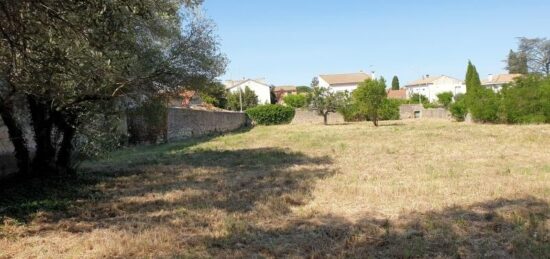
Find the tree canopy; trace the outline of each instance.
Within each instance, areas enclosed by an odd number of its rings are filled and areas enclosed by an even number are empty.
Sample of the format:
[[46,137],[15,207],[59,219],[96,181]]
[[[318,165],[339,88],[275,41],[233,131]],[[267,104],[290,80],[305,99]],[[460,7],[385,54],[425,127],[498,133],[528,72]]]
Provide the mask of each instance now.
[[310,108],[315,111],[324,118],[324,124],[327,125],[328,123],[328,117],[329,113],[333,113],[337,112],[339,108],[343,106],[345,102],[345,93],[335,93],[326,88],[320,87],[313,87],[311,92]]
[[380,80],[367,80],[359,84],[358,88],[353,92],[353,98],[356,103],[366,111],[366,113],[375,126],[378,126],[378,121],[380,118],[380,111],[386,97],[385,81],[381,78]]
[[550,77],[550,40],[543,38],[520,38],[519,48],[519,54],[522,58],[525,57],[530,72],[543,74]]
[[526,55],[523,53],[517,53],[512,50],[510,50],[507,60],[507,66],[506,68],[510,74],[528,74],[528,70],[527,59]]
[[394,76],[392,80],[392,90],[399,90],[400,88],[400,84],[399,80],[397,76]]
[[[211,22],[203,18],[198,7],[200,0],[147,0],[109,1],[91,0],[87,1],[27,0],[8,0],[0,3],[0,106],[6,107],[15,102],[24,102],[23,106],[27,106],[33,126],[36,151],[32,167],[34,173],[67,171],[71,165],[72,141],[81,126],[88,122],[87,116],[119,109],[122,100],[139,101],[143,96],[177,92],[184,88],[192,88],[209,82],[224,72],[226,59],[219,51]],[[16,147],[17,157],[25,157],[28,152],[27,144],[17,140],[17,130],[24,126],[11,109],[2,108],[2,117],[15,119],[9,130],[15,134],[10,136]],[[62,141],[52,140],[53,131],[59,132]],[[29,162],[20,160],[20,171],[26,171],[22,164]]]

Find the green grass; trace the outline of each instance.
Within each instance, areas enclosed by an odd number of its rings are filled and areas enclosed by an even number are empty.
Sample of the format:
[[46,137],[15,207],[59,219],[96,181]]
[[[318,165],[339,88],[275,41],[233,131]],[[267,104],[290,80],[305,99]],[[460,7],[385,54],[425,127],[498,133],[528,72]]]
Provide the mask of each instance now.
[[126,149],[113,153],[105,160],[83,162],[78,178],[65,181],[32,182],[1,189],[0,216],[0,258],[58,257],[73,258],[124,257],[220,257],[239,258],[320,257],[475,258],[479,257],[550,258],[550,154],[546,151],[550,143],[550,125],[516,126],[464,124],[438,121],[409,121],[387,124],[377,128],[365,123],[332,126],[312,125],[290,125],[255,128],[249,131],[170,144]]

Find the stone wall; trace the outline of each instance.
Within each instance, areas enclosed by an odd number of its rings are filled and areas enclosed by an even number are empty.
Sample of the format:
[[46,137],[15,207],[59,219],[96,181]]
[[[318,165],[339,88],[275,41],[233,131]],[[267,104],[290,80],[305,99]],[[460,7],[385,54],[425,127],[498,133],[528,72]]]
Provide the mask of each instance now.
[[408,119],[421,118],[423,110],[424,110],[423,106],[420,104],[406,104],[400,106],[400,119]]
[[215,111],[210,111],[194,110],[182,108],[169,108],[167,117],[167,137],[168,141],[175,141],[193,137],[198,137],[211,134],[222,133],[233,131],[243,127],[248,124],[247,116],[243,113],[237,112]]
[[422,118],[426,118],[443,119],[451,119],[452,116],[451,115],[449,111],[443,108],[433,108],[429,109],[424,109],[424,111],[422,115]]
[[[294,118],[291,124],[323,124],[323,117],[319,115],[314,111],[311,111],[303,109],[296,109],[296,113]],[[343,117],[341,114],[337,113],[330,113],[328,117],[328,123],[331,124],[341,124],[345,122]]]
[[451,115],[449,111],[443,108],[436,108],[424,109],[423,105],[417,104],[406,104],[400,106],[400,118],[403,119],[433,118],[436,119],[450,119]]

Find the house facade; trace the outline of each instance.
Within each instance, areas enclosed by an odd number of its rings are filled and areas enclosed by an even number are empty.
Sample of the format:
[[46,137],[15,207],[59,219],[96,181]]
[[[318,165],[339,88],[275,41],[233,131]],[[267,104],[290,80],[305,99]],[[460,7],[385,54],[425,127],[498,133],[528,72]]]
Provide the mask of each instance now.
[[357,89],[358,85],[368,79],[372,79],[372,76],[363,72],[357,73],[339,74],[335,74],[319,75],[318,77],[319,83],[319,87],[327,88],[333,92],[352,92]]
[[466,87],[463,81],[458,79],[443,75],[441,76],[431,76],[427,75],[422,78],[414,81],[405,86],[407,90],[409,97],[415,94],[420,94],[426,96],[430,102],[434,102],[438,100],[437,95],[444,92],[452,92],[454,96],[466,93]]
[[244,91],[247,86],[258,96],[258,104],[271,104],[271,87],[266,83],[264,79],[245,79],[243,80],[230,80],[223,82],[227,90],[233,93],[237,93],[240,91]]
[[482,81],[482,85],[496,92],[500,92],[501,91],[503,86],[507,84],[511,83],[516,79],[522,76],[521,74],[501,74],[497,75],[490,75],[487,79]]

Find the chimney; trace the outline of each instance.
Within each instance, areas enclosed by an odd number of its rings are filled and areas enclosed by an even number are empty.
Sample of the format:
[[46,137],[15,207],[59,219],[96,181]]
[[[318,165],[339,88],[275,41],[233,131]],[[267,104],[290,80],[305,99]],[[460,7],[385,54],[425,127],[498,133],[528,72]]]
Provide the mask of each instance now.
[[426,78],[430,78],[430,75],[428,73],[425,78],[428,79]]
[[489,74],[488,77],[488,81],[493,81],[494,77],[493,74]]
[[376,75],[375,71],[371,71],[371,78],[372,80],[376,80],[377,78],[376,79]]

